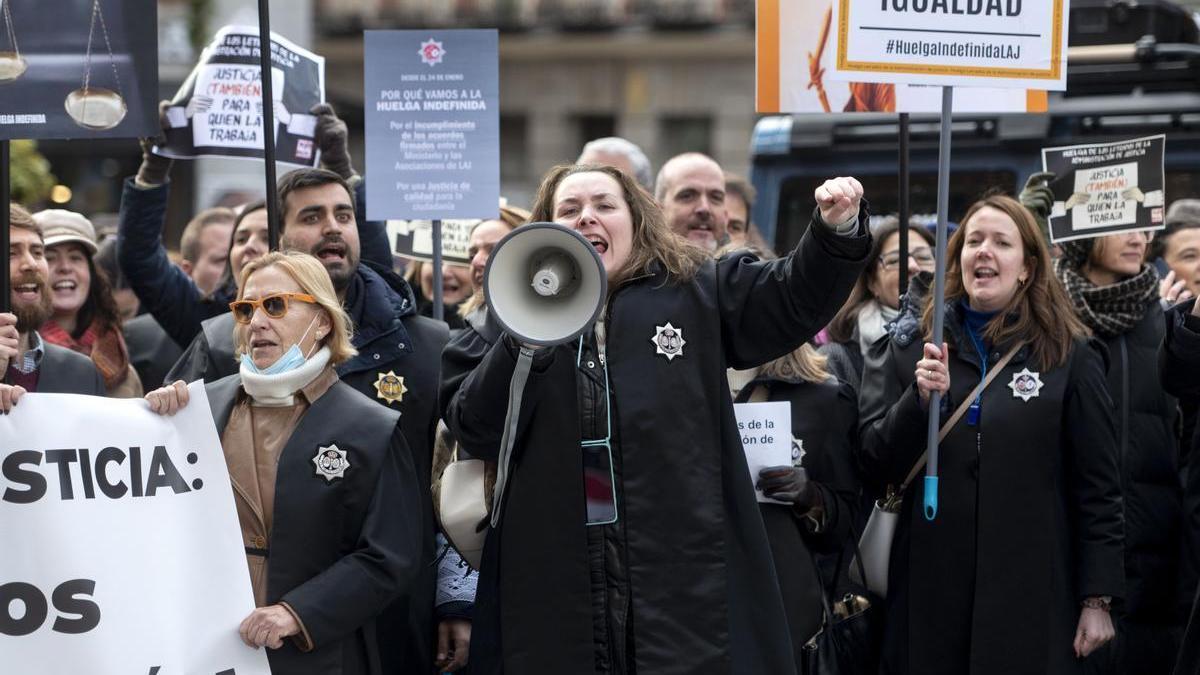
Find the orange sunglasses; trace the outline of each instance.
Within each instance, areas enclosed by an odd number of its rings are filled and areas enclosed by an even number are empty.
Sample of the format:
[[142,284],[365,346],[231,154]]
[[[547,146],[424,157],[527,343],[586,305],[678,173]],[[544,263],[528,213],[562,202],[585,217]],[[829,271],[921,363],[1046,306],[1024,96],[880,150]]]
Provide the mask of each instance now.
[[285,293],[269,294],[257,300],[248,300],[244,299],[231,302],[229,305],[236,323],[249,324],[254,315],[256,309],[261,308],[268,317],[277,319],[282,318],[288,313],[290,300],[316,304],[316,300],[312,295],[301,293]]

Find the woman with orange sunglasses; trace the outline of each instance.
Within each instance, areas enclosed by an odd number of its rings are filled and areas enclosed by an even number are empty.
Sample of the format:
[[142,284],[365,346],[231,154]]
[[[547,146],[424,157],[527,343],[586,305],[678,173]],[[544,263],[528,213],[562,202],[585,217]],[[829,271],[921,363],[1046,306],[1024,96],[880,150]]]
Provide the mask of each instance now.
[[[272,672],[365,674],[378,672],[379,654],[374,618],[405,590],[419,568],[422,548],[418,481],[399,424],[399,413],[378,405],[339,380],[335,367],[354,356],[348,320],[322,263],[307,254],[274,252],[245,265],[236,301],[230,304],[235,320],[234,339],[240,359],[240,372],[207,385],[207,392],[230,473],[257,608],[238,627],[244,642],[255,648],[267,647]],[[181,380],[145,396],[153,411],[172,415],[188,403],[187,388]]]

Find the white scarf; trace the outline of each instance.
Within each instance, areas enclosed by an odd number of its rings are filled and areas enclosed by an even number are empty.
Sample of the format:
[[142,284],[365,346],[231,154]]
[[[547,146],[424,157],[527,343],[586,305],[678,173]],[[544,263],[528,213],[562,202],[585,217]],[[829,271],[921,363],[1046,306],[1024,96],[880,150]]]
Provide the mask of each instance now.
[[308,359],[299,367],[283,373],[272,375],[264,375],[251,372],[244,368],[240,368],[243,389],[253,400],[254,405],[269,407],[285,407],[293,405],[295,393],[315,379],[326,368],[331,356],[328,346],[323,346],[320,350]]
[[896,320],[900,314],[899,310],[883,305],[876,299],[863,305],[859,312],[857,322],[860,349],[863,354],[867,353],[870,346],[887,333],[888,325]]

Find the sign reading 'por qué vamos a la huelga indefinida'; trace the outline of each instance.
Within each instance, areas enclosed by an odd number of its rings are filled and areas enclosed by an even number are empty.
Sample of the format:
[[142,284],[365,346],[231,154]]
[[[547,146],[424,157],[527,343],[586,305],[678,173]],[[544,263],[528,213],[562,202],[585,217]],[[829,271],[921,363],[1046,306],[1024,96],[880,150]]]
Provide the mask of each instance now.
[[834,27],[837,34],[837,51],[830,70],[830,79],[957,86],[1009,87],[1065,90],[1068,0],[834,0]]

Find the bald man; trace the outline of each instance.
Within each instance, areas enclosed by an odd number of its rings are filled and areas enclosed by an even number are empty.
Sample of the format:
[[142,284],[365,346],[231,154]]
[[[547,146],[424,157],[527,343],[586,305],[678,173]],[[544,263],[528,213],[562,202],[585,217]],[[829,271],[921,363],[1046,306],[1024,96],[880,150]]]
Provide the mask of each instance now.
[[655,195],[663,210],[668,224],[672,230],[688,239],[692,243],[709,251],[714,251],[728,240],[725,177],[719,163],[702,153],[685,153],[669,159],[661,169],[656,180]]

